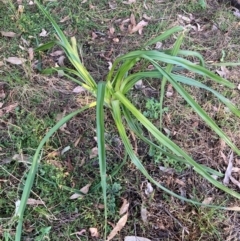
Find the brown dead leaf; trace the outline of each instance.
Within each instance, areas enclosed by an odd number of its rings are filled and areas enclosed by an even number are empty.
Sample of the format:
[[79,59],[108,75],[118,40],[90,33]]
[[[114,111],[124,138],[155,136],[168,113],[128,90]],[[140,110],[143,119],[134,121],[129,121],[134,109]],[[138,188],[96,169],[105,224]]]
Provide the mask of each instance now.
[[143,82],[141,78],[140,80],[136,82],[134,86],[135,88],[135,89],[139,90],[143,90],[146,86],[143,85]]
[[143,17],[144,19],[148,21],[151,20],[151,17],[150,17],[146,14],[144,12]]
[[9,57],[5,60],[8,62],[15,65],[19,65],[23,64],[26,60],[27,59],[15,57]]
[[71,160],[68,156],[67,161],[65,161],[65,166],[67,167],[67,171],[70,172],[71,172],[75,169],[74,168],[71,162]]
[[33,48],[29,48],[28,51],[29,56],[29,60],[32,61],[34,57],[34,53]]
[[19,5],[18,8],[18,13],[21,14],[24,12],[24,6],[23,5]]
[[207,205],[208,205],[212,202],[213,198],[214,197],[207,197],[203,200],[202,204]]
[[132,27],[132,28],[129,29],[129,33],[131,34],[137,32],[141,35],[144,27],[148,25],[148,22],[147,22],[143,20],[141,20],[137,25]]
[[57,160],[53,159],[49,159],[48,158],[47,163],[59,169],[60,169],[64,168],[62,167],[62,163]]
[[60,151],[54,151],[50,153],[46,156],[49,158],[53,158],[59,156],[60,156]]
[[231,152],[229,159],[228,167],[227,167],[224,178],[223,183],[224,185],[228,185],[229,183],[230,178],[232,171],[233,165],[232,160],[233,162],[233,152]]
[[122,32],[124,32],[126,29],[126,24],[130,22],[130,21],[129,17],[128,19],[123,20],[120,25],[119,27]]
[[[80,192],[84,194],[87,194],[91,185],[92,184],[87,184],[87,185],[80,189]],[[84,196],[81,194],[75,193],[68,199],[74,200],[72,199],[76,199],[80,197],[82,198]]]
[[170,174],[174,174],[176,171],[172,168],[168,168],[163,166],[159,166],[159,168],[162,172]]
[[45,205],[45,203],[41,200],[37,200],[29,198],[27,201],[27,204],[30,205]]
[[4,65],[4,62],[2,61],[0,61],[0,67]]
[[91,236],[91,237],[95,237],[98,238],[100,236],[98,232],[97,228],[89,228],[89,229]]
[[86,89],[85,88],[81,86],[78,86],[74,88],[72,92],[75,93],[81,93],[86,91]]
[[112,0],[114,1],[109,1],[108,3],[110,8],[112,9],[116,9],[117,8],[117,4],[116,1]]
[[173,89],[171,84],[169,84],[167,88],[166,95],[167,98],[171,98],[169,97],[173,96]]
[[[4,89],[3,85],[2,87],[1,85],[0,92],[0,99],[4,99],[6,96]],[[2,106],[1,105],[1,107],[2,107]]]
[[86,234],[86,230],[85,229],[81,229],[83,230],[73,233],[72,236],[74,234],[82,236],[85,232]]
[[98,156],[98,147],[93,147],[95,148],[92,148],[90,153],[89,158],[91,159]]
[[115,31],[115,29],[112,25],[109,29],[109,35],[112,36],[113,36],[113,35]]
[[64,62],[65,56],[61,56],[58,58],[58,62],[59,66],[63,67],[65,65]]
[[123,199],[123,203],[119,211],[120,216],[127,212],[129,207],[129,201],[128,203],[127,199]]
[[177,15],[178,19],[179,22],[182,23],[188,23],[189,24],[192,20],[192,19],[183,15],[179,15],[181,14]]
[[96,39],[98,36],[95,32],[92,32],[92,40]]
[[118,43],[119,42],[119,38],[114,38],[112,39],[114,43]]
[[122,22],[120,23],[125,24],[130,22],[130,18],[122,20]]
[[74,147],[77,147],[82,137],[81,135],[80,137],[78,137],[74,143]]
[[134,28],[136,26],[136,22],[134,14],[131,14],[130,18],[130,22]]
[[230,72],[225,66],[221,66],[221,70],[216,70],[216,71],[220,77],[224,78],[228,78],[230,73]]
[[12,160],[13,160],[21,162],[28,162],[29,160],[29,156],[21,154],[15,154],[14,156],[13,154]]
[[145,189],[145,194],[148,196],[153,193],[154,190],[150,182],[148,182]]
[[234,206],[232,207],[226,207],[225,210],[238,211],[240,211],[240,207]]
[[71,18],[68,16],[66,16],[60,20],[60,23],[63,23],[69,20]]
[[58,51],[55,51],[51,53],[50,52],[50,56],[55,57],[60,56],[64,54],[64,51],[60,50],[56,50]]
[[136,2],[136,0],[130,0],[126,1],[121,2],[124,4],[128,4],[129,5]]
[[30,45],[30,41],[27,40],[21,36],[21,40],[24,45],[29,46]]
[[157,50],[161,49],[163,44],[161,43],[163,42],[156,42],[155,49],[159,49]]
[[97,204],[96,207],[100,209],[104,209],[105,208],[103,204]]
[[108,69],[111,70],[113,64],[111,64],[113,63],[109,61],[108,64],[108,66],[109,64]]
[[40,37],[44,37],[48,36],[48,34],[46,30],[44,29],[42,29],[42,31],[39,35]]
[[122,217],[121,217],[116,225],[110,233],[107,238],[107,241],[109,241],[115,237],[118,233],[118,232],[122,230],[122,229],[125,225],[127,221],[128,217],[128,213],[127,213]]
[[176,183],[182,186],[186,186],[185,182],[177,178],[175,180]]
[[124,241],[150,241],[152,240],[143,237],[133,236],[126,236],[124,239]]
[[[236,10],[232,13],[238,18],[240,18],[240,11],[237,9],[234,9]],[[237,2],[237,1],[236,0],[236,2]],[[239,1],[238,2],[239,4]]]
[[230,176],[230,178],[231,182],[237,186],[238,186],[239,189],[240,187],[240,182],[235,179],[234,177]]
[[142,204],[141,207],[141,218],[144,223],[148,222],[147,221],[148,216],[148,212],[144,204]]
[[[66,114],[66,110],[64,110],[63,113],[58,113],[56,116],[56,121],[60,121],[65,115]],[[68,132],[66,128],[67,128],[67,124],[66,123],[62,125],[59,129],[64,132],[70,134],[69,130]]]
[[9,37],[12,38],[16,36],[17,34],[13,32],[9,32],[1,31],[1,35],[5,37]]
[[96,9],[97,7],[95,5],[89,4],[89,9]]
[[12,112],[18,105],[18,103],[14,103],[14,104],[9,105],[1,109],[0,110],[0,117],[7,113]]
[[232,169],[232,173],[240,172],[240,168],[238,167],[233,167]]

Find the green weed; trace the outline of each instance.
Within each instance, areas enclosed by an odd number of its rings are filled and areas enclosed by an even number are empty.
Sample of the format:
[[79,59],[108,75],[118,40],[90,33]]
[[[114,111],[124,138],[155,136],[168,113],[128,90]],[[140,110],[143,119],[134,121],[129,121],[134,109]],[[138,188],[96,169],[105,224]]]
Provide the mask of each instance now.
[[[127,54],[116,59],[107,77],[105,82],[96,83],[92,77],[83,65],[78,54],[76,38],[72,37],[70,44],[59,27],[47,11],[37,2],[38,6],[45,15],[51,22],[57,33],[60,40],[59,45],[63,47],[68,58],[76,70],[64,68],[65,75],[75,82],[81,85],[97,98],[97,102],[94,102],[68,115],[58,122],[46,135],[42,140],[34,156],[32,166],[25,185],[20,206],[17,215],[19,219],[16,236],[16,240],[20,240],[21,234],[23,213],[25,209],[27,199],[30,193],[37,170],[37,165],[39,158],[40,151],[46,142],[64,123],[68,122],[71,118],[87,109],[96,106],[98,149],[100,171],[104,202],[105,224],[105,239],[106,237],[108,208],[107,203],[106,155],[104,133],[104,111],[103,106],[109,108],[111,112],[120,136],[127,152],[131,160],[147,179],[163,190],[167,193],[180,199],[196,204],[202,204],[196,201],[187,199],[180,196],[162,186],[150,176],[138,158],[133,151],[130,141],[126,133],[126,129],[122,122],[124,116],[131,130],[148,144],[152,146],[157,146],[142,135],[142,132],[136,128],[132,119],[135,117],[156,139],[160,143],[167,148],[165,155],[173,157],[178,160],[177,156],[181,156],[187,164],[193,166],[195,171],[202,175],[204,178],[217,187],[237,198],[240,198],[239,194],[229,189],[211,177],[209,168],[205,168],[197,163],[180,148],[164,135],[138,110],[132,105],[125,95],[139,79],[146,78],[162,78],[160,101],[160,124],[162,125],[163,102],[165,86],[168,80],[175,89],[188,103],[193,109],[236,153],[240,153],[238,149],[199,105],[192,98],[178,82],[206,89],[211,92],[229,108],[235,115],[240,116],[240,111],[224,97],[212,89],[195,80],[179,74],[171,73],[175,64],[193,72],[212,79],[217,83],[222,84],[231,88],[236,87],[232,83],[218,76],[206,69],[201,55],[191,51],[179,50],[183,39],[183,33],[178,37],[172,49],[160,51],[134,51]],[[148,61],[156,68],[153,71],[141,72],[134,74],[128,74],[130,69],[141,59]],[[148,42],[147,46],[168,38],[171,34],[184,30],[180,27],[176,27],[163,33],[163,34]],[[200,65],[193,64],[189,61],[176,56],[178,55],[198,57]],[[37,51],[45,50],[47,46],[40,46]],[[162,62],[168,65],[166,67],[161,66]],[[75,79],[72,75],[79,77]]]

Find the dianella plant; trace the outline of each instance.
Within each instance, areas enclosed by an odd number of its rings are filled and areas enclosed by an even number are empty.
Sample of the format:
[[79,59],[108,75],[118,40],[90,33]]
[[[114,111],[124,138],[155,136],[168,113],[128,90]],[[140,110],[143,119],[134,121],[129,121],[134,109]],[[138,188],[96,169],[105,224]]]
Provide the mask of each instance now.
[[[198,163],[191,158],[188,154],[161,132],[162,127],[156,126],[147,118],[143,114],[140,110],[133,105],[127,94],[140,79],[143,80],[149,78],[159,82],[161,86],[160,97],[160,122],[162,126],[162,111],[165,85],[170,83],[178,94],[182,96],[189,105],[216,134],[236,153],[240,156],[240,151],[229,138],[200,106],[186,90],[186,85],[204,89],[210,92],[230,110],[235,115],[240,117],[240,112],[229,100],[219,93],[195,79],[186,76],[181,73],[191,72],[213,81],[220,85],[230,88],[235,88],[234,84],[210,71],[204,65],[204,61],[202,57],[199,53],[180,49],[184,34],[184,28],[180,26],[174,27],[166,31],[154,39],[146,43],[145,50],[136,50],[119,57],[114,61],[112,67],[107,76],[103,81],[97,83],[87,70],[81,61],[78,51],[76,38],[72,37],[69,41],[57,24],[45,8],[36,1],[36,4],[45,16],[52,24],[58,37],[56,41],[39,46],[35,51],[44,51],[56,44],[64,50],[67,57],[71,63],[72,68],[63,68],[66,77],[83,87],[93,95],[96,100],[82,108],[75,111],[67,115],[52,128],[41,141],[36,151],[24,188],[19,209],[17,210],[16,217],[18,221],[16,236],[16,241],[20,241],[25,207],[31,191],[40,160],[40,153],[45,144],[52,135],[64,124],[78,114],[90,108],[96,108],[96,121],[99,162],[101,180],[101,184],[105,208],[105,236],[106,234],[107,211],[106,176],[106,155],[104,139],[104,111],[112,112],[111,113],[128,158],[147,179],[163,191],[172,196],[196,205],[204,205],[194,200],[188,199],[177,194],[166,188],[152,178],[137,155],[134,151],[126,131],[132,131],[140,139],[148,145],[153,147],[162,152],[165,156],[182,162],[191,167],[206,180],[216,187],[236,198],[240,198],[240,194],[228,188],[218,181],[213,178],[212,174],[221,174],[214,170]],[[172,48],[167,50],[146,50],[146,47],[169,38],[173,34],[178,36]],[[144,62],[153,65],[154,69],[143,69],[135,74],[132,70],[136,64]],[[193,63],[184,57],[193,56],[199,60],[199,64]],[[218,207],[224,209],[229,209],[231,208]],[[153,136],[150,140],[147,136]],[[207,205],[211,207],[217,207],[213,205]],[[176,69],[181,70],[176,73]]]

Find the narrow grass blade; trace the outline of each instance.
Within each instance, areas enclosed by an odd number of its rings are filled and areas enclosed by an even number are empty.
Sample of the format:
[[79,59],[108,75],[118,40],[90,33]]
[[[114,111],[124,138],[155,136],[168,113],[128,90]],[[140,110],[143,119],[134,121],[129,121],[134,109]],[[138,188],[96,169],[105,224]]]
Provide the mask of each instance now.
[[[202,55],[199,53],[195,51],[183,50],[179,50],[177,54],[177,56],[181,55],[186,56],[190,56],[198,58],[201,66],[205,67],[205,62]],[[162,51],[165,53],[168,54],[172,51],[171,50]]]
[[[126,151],[124,158],[120,164],[115,168],[114,169],[111,173],[112,174],[108,175],[107,181],[109,180],[113,180],[112,179],[116,174],[118,174],[118,173],[122,167],[126,164],[128,157],[128,155]],[[100,186],[101,188],[101,183],[98,184],[92,188],[93,191],[99,188]]]
[[38,168],[39,159],[39,155],[44,145],[55,132],[64,124],[72,118],[78,114],[96,105],[96,102],[94,102],[90,104],[76,111],[75,111],[61,119],[53,128],[49,130],[49,131],[41,141],[35,153],[30,170],[27,176],[27,179],[25,183],[21,200],[19,208],[16,214],[16,216],[18,219],[18,223],[16,232],[15,241],[20,241],[21,239],[22,228],[24,211],[25,211],[27,201],[29,197]]
[[105,93],[105,88],[106,84],[104,82],[100,82],[98,83],[97,94],[97,102],[96,111],[97,131],[98,155],[100,169],[101,183],[103,196],[104,204],[104,209],[105,221],[104,225],[105,229],[104,236],[104,240],[106,240],[107,230],[107,195],[106,191],[107,189],[106,172],[106,157],[105,142],[104,131],[105,133],[104,126],[104,112],[103,108]]
[[178,156],[182,156],[187,161],[189,165],[193,166],[195,171],[198,173],[215,186],[217,187],[223,191],[239,199],[240,199],[240,194],[226,187],[219,182],[214,179],[196,162],[186,153],[178,146],[156,128],[143,114],[134,107],[131,103],[120,91],[116,92],[114,96],[126,107],[149,132],[163,145],[165,146]]
[[155,42],[160,42],[168,38],[173,34],[177,32],[183,31],[184,29],[184,28],[180,26],[175,26],[177,27],[174,27],[166,31],[164,31],[164,33],[157,37],[147,42],[144,46],[148,46],[157,43]]
[[[202,55],[199,53],[195,51],[183,50],[178,49],[180,50],[178,51],[177,56],[181,55],[186,56],[190,56],[198,58],[201,66],[205,67],[205,62]],[[171,56],[172,49],[168,50],[170,49],[166,50],[160,51],[166,54],[170,54]]]
[[205,67],[205,62],[202,55],[199,53],[195,51],[183,50],[179,50],[178,53],[178,55],[189,56],[197,57],[199,59],[200,63],[201,66],[204,67]]
[[45,51],[50,49],[57,44],[57,41],[51,41],[45,44],[41,45],[34,49],[34,52]]
[[228,99],[216,91],[209,87],[205,85],[200,82],[188,77],[183,76],[181,75],[171,74],[170,76],[176,81],[187,85],[196,87],[201,88],[207,90],[213,94],[224,104],[229,108],[229,110],[237,116],[240,117],[240,110]]
[[[162,125],[163,107],[163,103],[165,91],[165,87],[167,82],[167,79],[164,75],[161,82],[160,99],[160,130],[162,130]],[[183,32],[177,39],[174,45],[173,49],[171,49],[170,54],[170,55],[175,56],[178,54],[179,50],[183,40]],[[168,64],[165,71],[169,74],[170,74],[173,68],[173,64]]]
[[[134,164],[142,173],[147,179],[161,189],[168,194],[177,198],[196,205],[199,205],[211,207],[223,209],[225,209],[225,207],[221,207],[212,205],[205,205],[199,202],[189,199],[183,197],[171,191],[163,186],[152,178],[147,171],[141,162],[137,157],[134,152],[131,145],[126,133],[125,129],[122,123],[120,107],[119,106],[119,102],[120,101],[116,100],[112,102],[113,110],[113,116],[120,135],[126,150],[131,160]],[[122,99],[117,93],[116,96],[120,97],[120,99]]]

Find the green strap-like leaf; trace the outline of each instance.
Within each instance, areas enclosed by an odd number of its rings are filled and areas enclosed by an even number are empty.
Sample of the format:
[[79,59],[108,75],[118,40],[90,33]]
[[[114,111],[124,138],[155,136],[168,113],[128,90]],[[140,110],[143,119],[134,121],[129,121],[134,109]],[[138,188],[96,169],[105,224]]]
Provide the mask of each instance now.
[[[162,124],[163,118],[162,120],[163,112],[163,102],[165,94],[165,86],[167,82],[167,79],[164,75],[161,82],[160,99],[160,130],[162,130]],[[183,32],[178,38],[174,44],[174,45],[170,52],[170,55],[175,56],[178,54],[179,50],[183,40]],[[165,71],[169,74],[170,74],[174,66],[172,65],[174,64],[168,64]]]
[[105,229],[105,233],[104,238],[106,241],[107,225],[107,196],[106,192],[107,188],[106,177],[106,157],[105,142],[104,131],[105,133],[104,126],[104,113],[103,108],[105,93],[105,88],[106,84],[104,82],[100,82],[98,83],[97,96],[96,116],[97,126],[97,133],[98,153],[99,163],[100,169],[101,183],[103,195],[104,204],[105,224],[104,223]]
[[62,31],[58,25],[52,17],[42,6],[37,0],[35,0],[35,2],[39,8],[49,20],[54,28],[60,40],[61,41],[57,42],[64,50],[69,60],[73,65],[79,73],[83,81],[94,89],[96,89],[96,84],[94,80],[86,69],[81,62],[77,50],[76,40],[74,37],[71,39],[72,43],[72,47],[70,44]]
[[164,33],[149,41],[144,45],[147,46],[154,44],[158,42],[160,42],[168,38],[173,34],[177,32],[183,31],[184,29],[184,28],[180,26],[175,26],[177,27],[174,27],[168,30],[164,31]]
[[27,201],[29,197],[38,168],[39,159],[39,155],[42,149],[45,144],[49,139],[61,126],[67,122],[72,118],[78,114],[96,105],[96,102],[94,102],[90,104],[76,111],[75,111],[61,119],[54,127],[50,129],[43,139],[41,141],[34,155],[31,167],[27,176],[27,179],[24,185],[23,193],[21,199],[19,208],[17,211],[15,216],[18,218],[18,223],[16,232],[15,241],[20,241],[21,239],[22,228],[23,220],[23,215],[26,207]]
[[239,199],[240,199],[240,194],[226,187],[219,182],[217,181],[213,178],[196,162],[184,151],[167,137],[156,128],[141,112],[134,107],[131,103],[120,91],[116,92],[114,96],[134,115],[137,119],[161,144],[165,146],[178,156],[182,156],[187,161],[189,165],[193,166],[195,171],[198,173],[215,186],[227,193]]
[[[175,74],[171,73],[170,76],[176,81],[187,85],[196,87],[204,89],[210,92],[216,96],[219,100],[229,108],[229,110],[237,116],[240,117],[240,110],[228,99],[216,91],[202,83],[196,80],[179,74]],[[135,83],[141,79],[146,78],[154,78],[158,79],[158,81],[162,78],[162,74],[158,71],[154,70],[154,71],[143,72],[139,72],[131,75],[126,78],[124,83],[122,86],[121,91],[124,95],[125,94],[133,87]]]
[[[142,140],[150,146],[158,150],[166,156],[170,158],[183,163],[188,164],[188,162],[184,159],[181,157],[174,155],[171,153],[165,150],[159,146],[155,144],[150,140],[147,138],[142,134],[143,132],[139,126],[137,122],[136,124],[130,114],[129,110],[124,106],[122,107],[124,115],[124,116],[131,130]],[[213,169],[200,164],[205,171],[212,175],[216,175],[217,176],[222,177],[225,175]]]
[[234,151],[239,155],[240,155],[240,151],[232,142],[226,135],[217,125],[210,117],[198,104],[184,89],[181,85],[180,85],[167,73],[154,61],[150,60],[151,62],[155,67],[163,76],[167,77],[168,81],[171,83],[174,88],[187,102],[193,109],[204,121],[207,125],[211,127],[213,131],[219,135],[219,137],[223,139],[233,150]]
[[[171,191],[163,186],[152,178],[147,171],[141,162],[137,157],[134,152],[126,133],[125,129],[122,123],[121,114],[119,103],[119,100],[116,100],[112,102],[113,110],[113,116],[117,127],[125,148],[134,165],[138,168],[147,179],[165,192],[170,195],[179,199],[193,204],[216,208],[225,209],[225,207],[221,207],[213,205],[206,205],[196,201],[185,198]],[[124,106],[126,103],[126,108],[130,107],[129,106],[127,99],[118,92],[116,95],[121,101],[121,103],[123,99]],[[131,112],[135,112],[135,114],[137,114],[138,110],[136,113],[135,110],[130,109]],[[139,120],[139,115],[136,115],[137,119]]]
[[183,59],[183,58],[166,54],[165,53],[154,50],[150,50],[148,51],[134,51],[122,56],[118,58],[118,61],[123,61],[128,59],[139,58],[145,58],[152,61],[159,61],[164,63],[173,64],[177,66],[180,66],[194,73],[200,74],[201,75],[205,77],[209,77],[212,80],[218,83],[228,87],[231,88],[235,88],[235,85],[229,81],[215,74],[204,67],[201,66],[193,63],[191,61]]

